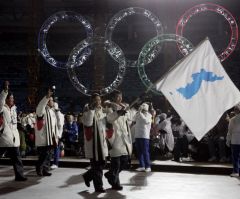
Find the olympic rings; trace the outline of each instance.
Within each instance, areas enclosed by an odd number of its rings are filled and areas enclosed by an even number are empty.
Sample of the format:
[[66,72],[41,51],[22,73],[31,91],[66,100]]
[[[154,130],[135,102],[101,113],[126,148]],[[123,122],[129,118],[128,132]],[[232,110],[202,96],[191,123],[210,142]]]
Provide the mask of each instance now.
[[164,35],[157,36],[152,39],[147,43],[144,46],[141,51],[139,55],[138,62],[138,73],[141,80],[145,86],[145,87],[149,89],[156,94],[160,94],[161,96],[161,92],[156,89],[154,85],[149,79],[145,72],[145,63],[147,63],[148,56],[149,57],[151,57],[154,52],[154,51],[151,50],[154,49],[155,46],[160,45],[164,42],[175,42],[181,46],[181,51],[185,53],[183,54],[186,55],[193,50],[193,46],[192,43],[185,38],[181,36],[173,34],[162,34]]
[[[93,37],[93,31],[90,23],[82,16],[74,12],[69,11],[57,12],[48,18],[41,27],[38,38],[38,45],[39,51],[45,60],[51,65],[56,68],[67,69],[71,81],[74,87],[83,94],[90,96],[94,91],[87,88],[82,84],[80,82],[75,71],[76,67],[81,65],[88,59],[92,52],[90,46],[97,44],[103,45],[110,55],[119,65],[119,70],[116,78],[110,85],[100,90],[100,95],[104,95],[110,93],[120,85],[126,72],[126,67],[138,67],[138,73],[141,80],[146,87],[157,94],[161,94],[154,86],[145,73],[145,66],[154,60],[159,53],[163,42],[176,42],[180,51],[183,55],[187,55],[193,48],[192,43],[182,36],[184,28],[190,18],[202,12],[209,11],[219,14],[227,20],[231,29],[231,36],[230,41],[226,49],[218,56],[221,61],[227,59],[234,50],[238,41],[238,27],[236,21],[230,12],[221,6],[210,3],[203,4],[200,4],[193,7],[188,10],[183,14],[178,22],[176,29],[176,34],[163,34],[163,28],[161,23],[157,17],[149,11],[143,8],[133,7],[121,10],[113,16],[107,26],[104,37]],[[148,18],[154,24],[157,34],[158,35],[144,45],[139,55],[138,60],[130,60],[126,59],[122,50],[119,46],[112,41],[112,36],[114,29],[121,20],[128,16],[134,15],[132,14],[138,14]],[[46,39],[48,31],[56,22],[62,21],[63,20],[77,21],[83,25],[88,37],[78,44],[71,52],[67,63],[64,63],[56,60],[49,54],[46,43]]]
[[[230,26],[231,30],[231,36],[230,41],[226,49],[221,53],[218,56],[221,62],[222,62],[230,56],[230,55],[234,50],[237,44],[238,40],[238,27],[236,21],[230,12],[223,7],[216,4],[208,3],[204,3],[206,4],[200,4],[193,7],[186,11],[181,17],[178,22],[176,29],[176,34],[181,36],[183,35],[183,31],[185,26],[191,17],[202,12],[211,11],[221,15],[222,16],[227,20]],[[181,50],[181,47],[180,50],[183,53]]]
[[[124,9],[120,11],[111,18],[110,21],[107,26],[105,33],[105,39],[110,42],[112,42],[112,37],[113,31],[114,29],[121,20],[128,16],[135,14],[141,15],[147,17],[154,25],[158,36],[159,35],[163,34],[163,28],[161,23],[157,17],[151,12],[148,10],[142,8],[136,7],[129,7],[131,8]],[[130,60],[126,59],[126,63],[127,67],[137,67],[137,60]],[[151,62],[154,58],[153,56],[151,59],[149,59],[147,64]],[[159,45],[157,50],[158,52],[162,49],[161,48]],[[115,61],[119,62],[119,60],[115,59]]]
[[[39,33],[38,40],[38,49],[44,59],[52,66],[58,68],[66,69],[66,63],[64,63],[60,61],[54,60],[56,59],[52,57],[48,51],[46,43],[47,34],[52,25],[60,21],[67,20],[76,21],[84,26],[85,30],[87,34],[87,37],[92,37],[93,35],[93,31],[91,25],[84,17],[77,13],[69,11],[62,11],[54,14],[47,19],[42,26]],[[77,66],[81,65],[86,58],[90,56],[91,52],[91,50],[90,49],[86,49],[81,56],[78,57],[79,62],[75,65]]]
[[82,84],[80,82],[77,76],[75,71],[76,61],[75,61],[79,54],[81,54],[84,49],[87,48],[92,45],[97,44],[103,44],[105,49],[106,49],[111,56],[112,57],[116,60],[120,60],[119,65],[119,70],[117,76],[113,82],[108,86],[100,90],[98,94],[103,95],[110,93],[119,86],[122,82],[126,69],[126,63],[124,55],[120,47],[116,45],[116,44],[112,42],[111,43],[104,41],[106,40],[102,37],[93,38],[95,37],[91,38],[88,38],[79,43],[72,51],[70,54],[67,65],[67,69],[69,77],[74,87],[79,91],[85,95],[90,96],[91,96],[93,92],[97,92],[95,90],[91,90],[87,88]]

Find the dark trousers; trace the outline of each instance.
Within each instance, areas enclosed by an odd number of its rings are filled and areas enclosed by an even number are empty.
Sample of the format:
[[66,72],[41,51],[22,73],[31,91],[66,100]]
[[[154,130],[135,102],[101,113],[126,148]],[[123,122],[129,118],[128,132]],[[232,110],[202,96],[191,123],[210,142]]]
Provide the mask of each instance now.
[[179,161],[179,160],[181,156],[186,157],[188,157],[188,140],[186,136],[181,137],[177,138],[176,145],[175,143],[174,150],[174,159],[175,161]]
[[38,152],[38,160],[36,166],[37,172],[48,171],[49,169],[51,158],[51,146],[42,146],[44,147],[39,147],[37,148]]
[[135,141],[135,143],[137,151],[138,158],[140,165],[140,167],[145,168],[150,168],[150,163],[149,146],[149,139],[141,138],[136,138]]
[[115,157],[111,157],[111,162],[110,169],[105,175],[107,178],[110,185],[115,186],[120,186],[119,174],[122,170],[127,168],[128,166],[129,160],[129,156],[127,155],[121,155],[123,156]]
[[231,145],[232,155],[233,171],[235,173],[239,173],[240,175],[240,145],[235,145],[233,144]]
[[217,145],[219,152],[219,157],[220,159],[224,157],[226,157],[226,140],[224,138],[220,137],[216,139],[210,138],[208,140],[208,145],[210,157],[217,157],[216,152],[216,145]]
[[104,160],[98,161],[96,161],[92,159],[90,159],[91,168],[88,171],[83,174],[85,178],[89,181],[92,181],[93,179],[93,182],[95,190],[98,190],[103,188],[103,184],[102,180],[103,174],[103,169],[105,165],[105,161]]
[[19,150],[19,147],[3,147],[5,148],[0,148],[1,150],[6,151],[10,158],[14,169],[15,174],[15,178],[20,178],[24,177],[24,171],[22,162]]

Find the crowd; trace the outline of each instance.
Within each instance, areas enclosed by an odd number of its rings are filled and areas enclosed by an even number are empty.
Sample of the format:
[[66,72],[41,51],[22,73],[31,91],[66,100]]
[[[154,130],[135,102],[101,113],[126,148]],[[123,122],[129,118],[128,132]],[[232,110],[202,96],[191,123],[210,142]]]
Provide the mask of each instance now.
[[104,175],[114,190],[122,190],[119,175],[122,170],[128,168],[131,163],[131,159],[136,158],[139,162],[139,167],[137,171],[151,172],[151,160],[158,159],[171,159],[178,162],[187,161],[204,161],[225,163],[226,162],[233,162],[233,172],[230,176],[239,176],[240,140],[240,121],[239,106],[223,115],[217,125],[200,141],[196,139],[182,119],[174,112],[168,111],[165,113],[158,109],[155,110],[152,103],[148,101],[140,100],[136,104],[129,105],[123,102],[121,91],[114,91],[110,100],[102,101],[101,96],[96,93],[92,95],[90,102],[84,106],[83,112],[77,115],[70,113],[63,114],[57,103],[54,99],[53,90],[49,89],[36,108],[36,112],[26,114],[22,113],[17,114],[16,107],[14,104],[13,94],[9,92],[9,83],[5,82],[4,88],[0,96],[0,108],[1,112],[0,123],[0,141],[1,157],[7,156],[11,158],[13,163],[16,181],[22,181],[27,180],[23,172],[23,167],[21,159],[29,155],[38,155],[38,160],[36,166],[36,173],[40,176],[51,176],[50,169],[57,169],[60,156],[76,156],[90,159],[90,169],[83,176],[86,186],[90,186],[92,180],[96,192],[105,192],[102,181],[104,167],[106,162],[106,158],[110,156],[110,168]]

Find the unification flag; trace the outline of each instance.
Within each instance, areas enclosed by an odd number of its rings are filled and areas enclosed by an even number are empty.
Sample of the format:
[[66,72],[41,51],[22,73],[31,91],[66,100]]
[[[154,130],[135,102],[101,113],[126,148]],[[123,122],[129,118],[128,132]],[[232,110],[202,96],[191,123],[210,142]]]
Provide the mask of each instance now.
[[212,46],[208,39],[205,39],[202,43],[197,46],[189,55],[185,57],[167,74],[155,84],[157,90],[161,91],[164,95],[198,140],[199,140],[211,129],[215,126],[224,112],[240,102],[240,93],[225,71]]

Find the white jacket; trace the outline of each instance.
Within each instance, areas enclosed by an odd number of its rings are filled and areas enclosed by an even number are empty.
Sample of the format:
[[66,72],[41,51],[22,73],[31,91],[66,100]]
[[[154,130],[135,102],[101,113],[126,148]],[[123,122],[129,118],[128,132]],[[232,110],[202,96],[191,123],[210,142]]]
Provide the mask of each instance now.
[[152,116],[149,112],[141,113],[143,112],[137,112],[136,116],[135,114],[135,119],[134,119],[136,123],[135,126],[135,138],[141,138],[150,139],[150,132],[151,128]]
[[0,95],[0,111],[2,115],[1,117],[2,123],[0,127],[0,147],[18,147],[20,146],[20,142],[19,133],[17,129],[17,116],[16,107],[15,105],[10,108],[6,103],[5,105],[5,101],[8,93],[4,91],[2,91]]
[[[98,150],[99,148],[100,147],[103,159],[108,156],[108,148],[106,140],[106,115],[107,114],[103,113],[102,108],[98,109],[92,110],[89,110],[83,113],[83,117],[82,119],[84,127],[84,140],[85,154],[86,158],[95,158],[96,161],[100,160],[98,156]],[[100,142],[100,146],[99,146],[98,145],[98,138]]]
[[60,113],[61,115],[60,111],[55,111],[55,109],[53,108],[48,107],[47,104],[49,100],[47,97],[44,97],[39,103],[36,110],[37,117],[37,121],[35,127],[35,145],[38,146],[51,146],[58,143],[59,131],[58,133],[59,127],[63,125],[62,121],[58,119],[61,118]]
[[165,143],[169,150],[169,151],[173,151],[174,147],[174,137],[172,132],[171,123],[170,119],[172,118],[168,118],[164,120],[157,125],[157,129],[159,130],[163,130],[167,133],[161,136],[165,137],[164,138]]
[[[107,121],[113,125],[113,132],[112,137],[108,139],[111,144],[112,148],[110,151],[110,156],[113,157],[118,157],[124,155],[131,155],[132,153],[132,141],[130,129],[129,124],[129,120],[131,120],[130,114],[129,111],[124,115],[122,116],[118,116],[117,112],[112,110],[110,107],[107,117]],[[119,110],[123,107],[119,107],[118,110]]]
[[237,115],[230,119],[229,125],[228,127],[228,131],[226,139],[227,145],[230,146],[230,144],[239,145],[240,145],[240,114]]

